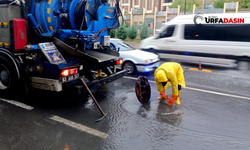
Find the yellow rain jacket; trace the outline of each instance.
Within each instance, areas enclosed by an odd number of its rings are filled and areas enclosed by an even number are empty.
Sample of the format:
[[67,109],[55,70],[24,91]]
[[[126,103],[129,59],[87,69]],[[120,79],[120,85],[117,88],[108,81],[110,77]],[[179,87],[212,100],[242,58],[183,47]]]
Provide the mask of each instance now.
[[161,91],[165,90],[162,84],[162,82],[168,82],[168,86],[170,82],[172,86],[172,95],[178,95],[178,84],[186,88],[185,81],[183,73],[184,72],[180,64],[173,62],[168,62],[163,64],[156,69],[154,74],[157,87],[159,91]]

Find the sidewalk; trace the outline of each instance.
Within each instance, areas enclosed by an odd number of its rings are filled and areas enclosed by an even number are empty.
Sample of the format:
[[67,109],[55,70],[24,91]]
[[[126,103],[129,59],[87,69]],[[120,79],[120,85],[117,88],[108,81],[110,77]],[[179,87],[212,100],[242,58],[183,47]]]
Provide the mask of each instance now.
[[125,42],[134,48],[136,49],[140,49],[140,44],[139,43],[135,43]]

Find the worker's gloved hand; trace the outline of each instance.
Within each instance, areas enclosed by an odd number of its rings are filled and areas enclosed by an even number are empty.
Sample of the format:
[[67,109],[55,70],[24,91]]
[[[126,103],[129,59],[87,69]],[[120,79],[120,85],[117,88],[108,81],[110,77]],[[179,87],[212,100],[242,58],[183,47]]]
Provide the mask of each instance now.
[[177,95],[172,95],[170,99],[167,104],[169,105],[173,105],[176,99]]
[[168,100],[167,96],[165,95],[165,91],[161,91],[160,94],[162,98]]

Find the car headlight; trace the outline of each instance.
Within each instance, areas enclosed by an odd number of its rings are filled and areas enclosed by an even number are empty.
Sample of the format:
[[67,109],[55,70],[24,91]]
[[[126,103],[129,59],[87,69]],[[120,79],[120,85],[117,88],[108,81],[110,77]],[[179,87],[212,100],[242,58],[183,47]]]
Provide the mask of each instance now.
[[151,61],[153,60],[149,59],[145,61],[147,64],[153,62]]

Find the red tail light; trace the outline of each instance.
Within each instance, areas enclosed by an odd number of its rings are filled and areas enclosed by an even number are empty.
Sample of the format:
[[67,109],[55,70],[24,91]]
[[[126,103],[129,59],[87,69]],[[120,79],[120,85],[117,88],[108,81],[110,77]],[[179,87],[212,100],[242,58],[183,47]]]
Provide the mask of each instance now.
[[116,65],[119,65],[123,63],[123,59],[120,59],[116,61]]
[[78,68],[74,68],[70,69],[65,69],[61,71],[61,76],[65,76],[63,77],[68,76],[74,74],[76,74],[78,70],[76,69]]

